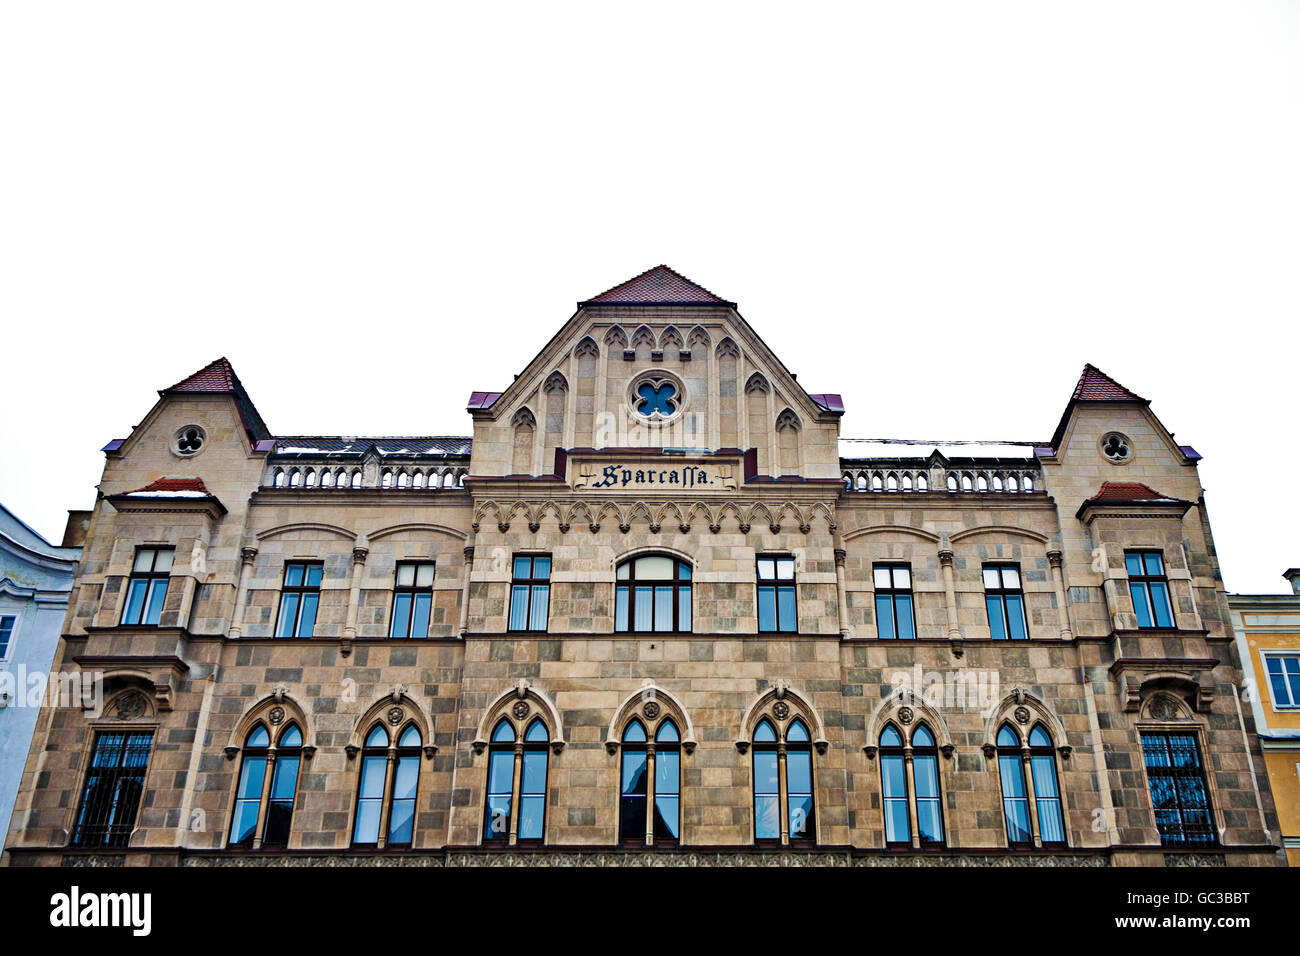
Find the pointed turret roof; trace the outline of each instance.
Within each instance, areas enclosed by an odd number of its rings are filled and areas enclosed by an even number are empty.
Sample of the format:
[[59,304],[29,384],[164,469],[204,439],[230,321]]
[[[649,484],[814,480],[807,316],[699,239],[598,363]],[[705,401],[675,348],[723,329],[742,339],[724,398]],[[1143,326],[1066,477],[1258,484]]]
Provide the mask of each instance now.
[[592,298],[578,303],[580,308],[589,305],[653,305],[686,306],[715,305],[735,308],[736,303],[725,300],[665,265],[658,265]]
[[191,393],[228,394],[234,397],[242,421],[252,441],[258,441],[270,438],[271,434],[227,358],[221,357],[170,387],[159,391],[160,396]]
[[1036,454],[1051,456],[1059,450],[1073,409],[1078,402],[1134,402],[1149,405],[1149,401],[1137,395],[1091,364],[1087,363],[1048,446],[1036,450]]
[[1085,366],[1073,395],[1074,401],[1132,401],[1145,402],[1145,400],[1120,384],[1090,363]]

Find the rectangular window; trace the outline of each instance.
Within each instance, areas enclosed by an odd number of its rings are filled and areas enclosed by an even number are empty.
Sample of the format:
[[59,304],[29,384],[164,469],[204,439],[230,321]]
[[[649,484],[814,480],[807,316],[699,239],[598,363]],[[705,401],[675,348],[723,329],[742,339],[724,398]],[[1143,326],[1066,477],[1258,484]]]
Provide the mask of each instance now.
[[1145,764],[1155,817],[1162,845],[1211,844],[1216,842],[1205,775],[1196,739],[1192,734],[1169,734],[1143,732],[1141,736]]
[[1140,551],[1125,553],[1126,570],[1129,578],[1129,586],[1139,628],[1172,628],[1173,623],[1168,584],[1163,565],[1161,551]]
[[886,639],[911,639],[915,637],[915,628],[910,565],[904,564],[889,565],[880,564],[873,566],[873,584],[875,592],[875,607],[879,638]]
[[434,562],[398,562],[396,568],[394,599],[389,636],[396,638],[427,638],[431,612],[435,566]]
[[548,626],[549,600],[549,584],[552,558],[548,555],[527,556],[518,554],[513,561],[509,631],[546,631]]
[[169,577],[174,557],[174,547],[143,547],[136,549],[134,562],[129,579],[126,606],[122,620],[123,625],[158,625],[167,592]]
[[1264,655],[1273,705],[1274,709],[1287,709],[1300,708],[1300,654],[1279,654],[1267,653]]
[[312,637],[317,613],[323,567],[320,563],[290,562],[286,564],[278,618],[275,637]]
[[758,631],[771,632],[797,632],[797,615],[794,558],[788,557],[758,557],[757,562],[758,588]]
[[1020,573],[1017,565],[988,565],[983,566],[983,579],[991,635],[992,639],[1027,639],[1027,627]]
[[126,846],[134,826],[141,799],[152,739],[152,733],[100,733],[96,737],[80,800],[71,843],[76,846]]
[[0,661],[8,659],[9,650],[12,640],[16,622],[16,617],[10,615],[0,616]]

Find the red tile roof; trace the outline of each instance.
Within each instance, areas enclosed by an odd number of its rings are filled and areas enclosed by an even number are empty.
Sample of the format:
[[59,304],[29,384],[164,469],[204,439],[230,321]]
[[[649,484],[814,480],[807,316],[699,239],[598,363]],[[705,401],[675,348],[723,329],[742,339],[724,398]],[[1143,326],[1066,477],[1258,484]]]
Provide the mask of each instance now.
[[1121,385],[1091,364],[1086,364],[1073,395],[1073,400],[1086,401],[1146,401]]
[[205,495],[212,496],[200,478],[196,477],[164,477],[156,480],[146,486],[127,493],[128,494],[166,492],[199,492]]
[[590,304],[615,305],[694,305],[711,304],[732,306],[736,304],[727,301],[664,265],[659,265],[602,293],[591,299],[579,303],[580,307]]
[[222,357],[195,373],[167,389],[164,392],[194,392],[227,393],[235,390],[237,380],[233,368],[227,359]]
[[1103,482],[1097,494],[1087,501],[1092,502],[1168,501],[1176,501],[1180,500],[1164,495],[1142,483]]

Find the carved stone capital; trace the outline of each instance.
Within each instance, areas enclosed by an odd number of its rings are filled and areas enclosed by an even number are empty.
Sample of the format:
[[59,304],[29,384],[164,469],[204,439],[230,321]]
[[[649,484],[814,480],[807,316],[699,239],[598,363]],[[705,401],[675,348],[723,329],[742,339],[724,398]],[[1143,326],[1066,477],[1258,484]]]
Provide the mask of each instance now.
[[243,563],[250,566],[255,560],[258,553],[258,549],[253,547],[245,547],[241,549],[241,558]]
[[1061,567],[1063,558],[1062,552],[1058,549],[1048,550],[1046,554],[1051,568],[1058,569]]
[[950,549],[940,549],[938,555],[941,565],[945,567],[952,567],[954,562],[954,552]]
[[834,560],[836,568],[842,568],[846,566],[847,552],[846,548],[834,548]]
[[364,565],[368,557],[369,549],[362,547],[355,547],[352,552],[353,564]]

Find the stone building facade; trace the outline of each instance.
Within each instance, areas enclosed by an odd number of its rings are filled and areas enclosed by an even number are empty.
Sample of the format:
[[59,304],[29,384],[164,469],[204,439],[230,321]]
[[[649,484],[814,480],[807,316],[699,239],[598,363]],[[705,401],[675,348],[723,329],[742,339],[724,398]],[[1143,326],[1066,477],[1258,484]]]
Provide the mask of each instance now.
[[1175,443],[1145,400],[1087,366],[1050,440],[1007,444],[843,441],[839,395],[807,393],[731,303],[661,266],[585,301],[505,391],[472,394],[473,437],[274,436],[225,359],[170,387],[129,437],[111,443],[56,668],[101,675],[107,704],[98,718],[71,707],[43,711],[10,834],[10,863],[350,864],[713,863],[1152,865],[1280,863],[1272,800],[1237,688],[1242,678],[1192,448]]

